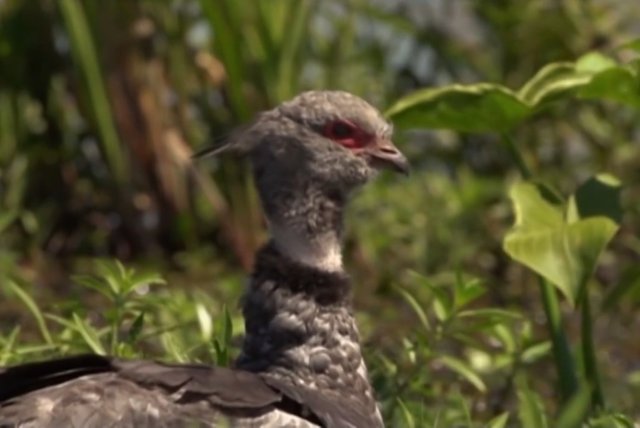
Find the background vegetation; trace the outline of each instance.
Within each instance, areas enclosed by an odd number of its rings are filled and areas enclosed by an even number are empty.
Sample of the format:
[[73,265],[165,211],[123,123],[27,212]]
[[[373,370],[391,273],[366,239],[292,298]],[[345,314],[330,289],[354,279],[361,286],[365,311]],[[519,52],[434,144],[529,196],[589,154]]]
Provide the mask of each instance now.
[[254,251],[267,236],[245,165],[233,160],[191,164],[191,153],[250,119],[253,114],[309,88],[339,88],[361,95],[382,108],[396,125],[397,143],[410,157],[415,171],[409,179],[384,176],[355,199],[350,215],[346,258],[356,283],[356,303],[368,362],[389,427],[580,427],[633,427],[640,418],[640,215],[640,41],[640,9],[628,0],[392,0],[170,0],[0,0],[0,365],[89,350],[131,356],[227,364],[236,351],[243,328],[236,303]]

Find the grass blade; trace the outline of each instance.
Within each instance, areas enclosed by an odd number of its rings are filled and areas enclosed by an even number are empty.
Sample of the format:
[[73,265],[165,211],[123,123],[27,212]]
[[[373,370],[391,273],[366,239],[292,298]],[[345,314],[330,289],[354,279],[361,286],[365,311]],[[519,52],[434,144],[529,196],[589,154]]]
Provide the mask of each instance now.
[[61,0],[59,4],[62,15],[70,40],[72,51],[72,56],[80,73],[85,81],[89,104],[91,108],[107,161],[114,177],[120,183],[126,182],[128,177],[127,161],[117,133],[106,90],[97,54],[88,22],[80,1],[76,0]]
[[6,284],[9,289],[16,295],[29,310],[35,319],[41,334],[47,345],[54,345],[53,340],[43,315],[40,309],[36,303],[18,284],[11,280],[8,280]]
[[216,50],[216,54],[224,63],[227,79],[228,94],[232,108],[237,118],[243,121],[249,119],[249,110],[245,101],[243,86],[245,79],[245,73],[242,56],[244,39],[236,34],[235,28],[241,28],[241,23],[233,10],[233,1],[225,1],[201,0],[200,5],[214,32],[214,46]]

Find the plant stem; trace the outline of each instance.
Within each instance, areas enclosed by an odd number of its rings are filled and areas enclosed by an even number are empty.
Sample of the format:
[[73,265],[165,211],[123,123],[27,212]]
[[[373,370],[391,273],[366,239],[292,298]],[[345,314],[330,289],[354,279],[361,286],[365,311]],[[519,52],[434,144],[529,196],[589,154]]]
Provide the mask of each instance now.
[[593,343],[592,321],[590,302],[586,288],[583,288],[583,296],[581,304],[581,334],[582,350],[585,375],[592,388],[591,401],[594,409],[604,409],[604,396],[598,370],[594,342]]
[[[558,298],[553,285],[541,276],[538,275],[541,291],[543,305],[548,324],[549,332],[552,342],[552,346],[556,368],[558,376],[558,383],[562,400],[566,402],[578,390],[577,377],[573,358],[568,340],[562,325],[562,317]],[[515,164],[523,178],[527,180],[532,179],[532,174],[524,158],[513,140],[507,133],[503,133],[502,138]]]
[[528,180],[532,178],[532,174],[523,157],[521,153],[516,146],[512,138],[507,134],[503,132],[502,137],[504,142],[508,150],[520,173],[525,180]]
[[577,378],[572,353],[565,332],[562,326],[562,319],[558,300],[556,292],[552,284],[542,277],[538,276],[541,290],[543,305],[548,324],[549,332],[552,342],[552,346],[557,373],[561,399],[565,402],[569,399],[577,392],[578,386]]

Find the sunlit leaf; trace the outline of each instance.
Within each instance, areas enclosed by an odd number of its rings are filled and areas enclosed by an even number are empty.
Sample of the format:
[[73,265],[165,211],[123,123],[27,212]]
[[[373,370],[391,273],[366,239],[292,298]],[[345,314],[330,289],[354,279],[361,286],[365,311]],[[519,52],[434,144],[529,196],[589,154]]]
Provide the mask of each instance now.
[[531,109],[517,97],[515,93],[500,85],[482,83],[474,85],[451,85],[446,87],[422,89],[400,99],[384,113],[400,128],[420,128],[449,129],[467,132],[506,132],[518,124],[531,113]]
[[545,341],[543,342],[537,343],[527,347],[523,352],[521,356],[521,360],[526,363],[532,363],[549,354],[551,350],[551,341]]
[[473,370],[468,364],[461,360],[448,355],[444,355],[440,357],[437,360],[447,367],[458,374],[470,383],[477,389],[481,392],[485,392],[487,388],[482,380]]
[[616,67],[599,73],[590,80],[590,83],[579,91],[579,95],[585,98],[592,99],[601,99],[614,101],[629,105],[633,107],[640,108],[640,79],[630,68]]
[[107,353],[98,336],[96,330],[92,327],[84,320],[75,313],[72,316],[75,327],[91,350],[96,353],[102,355],[106,355]]
[[602,216],[583,218],[572,221],[564,217],[566,208],[552,204],[545,199],[536,185],[529,183],[519,183],[514,185],[510,193],[514,206],[516,218],[515,226],[506,236],[503,244],[506,252],[513,258],[541,275],[559,288],[570,301],[574,302],[579,291],[593,272],[599,256],[618,229],[618,225],[608,217]]
[[597,99],[605,99],[640,107],[640,78],[637,71],[630,65],[622,65],[611,59],[598,53],[591,53],[584,56],[574,63],[568,62],[551,63],[545,66],[517,92],[498,84],[480,83],[466,85],[454,84],[441,87],[420,89],[398,100],[384,113],[400,128],[418,128],[447,129],[464,132],[483,132],[504,133],[512,129],[550,104],[559,100],[579,97]]
[[210,340],[212,336],[213,332],[213,321],[211,315],[203,303],[196,303],[196,312],[202,338],[203,341],[206,342]]
[[487,424],[488,428],[502,428],[506,427],[506,422],[507,424],[509,417],[509,412],[505,412],[501,414],[490,420]]
[[573,89],[584,85],[590,80],[591,76],[588,72],[577,72],[573,63],[563,62],[549,64],[545,66],[518,91],[519,98],[530,106],[535,108],[539,108],[543,105],[567,95]]

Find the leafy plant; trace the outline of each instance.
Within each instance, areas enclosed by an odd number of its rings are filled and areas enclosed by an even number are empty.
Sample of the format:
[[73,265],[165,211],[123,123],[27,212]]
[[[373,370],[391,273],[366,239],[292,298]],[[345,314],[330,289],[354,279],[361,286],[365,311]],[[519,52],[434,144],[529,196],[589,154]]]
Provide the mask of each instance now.
[[[544,303],[554,346],[561,393],[568,409],[584,406],[583,393],[578,387],[575,365],[560,318],[557,297],[549,287],[556,285],[573,304],[579,297],[582,314],[582,362],[585,377],[591,391],[590,407],[592,412],[604,409],[604,397],[598,372],[592,330],[593,322],[586,285],[592,276],[599,256],[618,229],[621,213],[618,201],[619,183],[611,177],[600,176],[590,180],[573,195],[565,206],[556,206],[563,201],[548,187],[525,183],[516,184],[511,193],[516,213],[516,226],[504,241],[504,250],[514,258],[540,274]],[[601,55],[591,52],[574,63],[556,63],[544,67],[516,93],[502,86],[493,84],[457,85],[418,91],[401,99],[385,113],[402,127],[448,128],[466,132],[493,131],[501,134],[515,164],[524,178],[531,180],[533,175],[517,146],[509,135],[512,129],[554,102],[574,96],[612,100],[639,107],[640,83],[637,60],[627,65],[620,65]],[[533,416],[523,416],[532,427],[546,424],[543,420],[532,421]],[[524,393],[525,403],[531,403],[530,394]],[[541,411],[531,410],[525,415],[538,415]],[[579,421],[583,419],[576,416],[574,409],[569,413]]]
[[[188,160],[192,150],[224,136],[260,111],[309,88],[346,89],[384,107],[396,127],[397,143],[411,159],[415,171],[409,179],[382,177],[355,200],[348,224],[345,258],[353,275],[367,358],[389,426],[469,426],[630,427],[639,416],[640,385],[635,365],[637,312],[640,305],[640,210],[638,120],[640,89],[637,31],[638,11],[630,2],[586,2],[546,0],[486,2],[199,0],[84,1],[6,0],[0,4],[0,286],[8,298],[0,299],[0,365],[86,350],[120,355],[226,364],[233,360],[243,323],[235,306],[254,250],[264,238],[263,225],[247,169],[227,160],[194,166]],[[98,257],[124,260],[86,265],[84,260]],[[128,267],[142,265],[155,274],[140,274]]]

